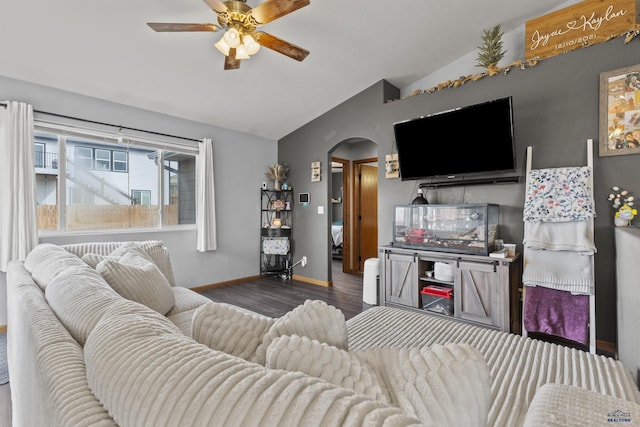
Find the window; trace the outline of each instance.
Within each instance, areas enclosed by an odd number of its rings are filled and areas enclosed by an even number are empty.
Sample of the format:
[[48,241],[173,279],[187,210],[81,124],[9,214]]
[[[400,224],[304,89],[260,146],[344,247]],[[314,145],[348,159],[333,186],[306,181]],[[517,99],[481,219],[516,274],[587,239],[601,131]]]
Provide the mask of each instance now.
[[[34,141],[34,151],[42,154],[42,163],[46,167],[49,145],[55,153],[56,169],[42,171],[38,168],[36,190],[39,229],[67,231],[148,228],[182,224],[195,224],[195,163],[197,148],[187,146],[182,150],[164,151],[165,145],[158,141],[138,139],[124,139],[119,135],[62,126],[37,123]],[[66,167],[61,170],[57,170],[58,156],[66,161]]]
[[111,170],[111,151],[104,149],[95,149],[95,170]]
[[132,194],[131,196],[132,200],[132,204],[137,205],[150,205],[151,195],[151,191],[147,190],[132,190]]
[[44,168],[45,154],[45,144],[41,143],[35,143],[34,146],[35,152],[35,156],[34,160],[36,169],[37,168]]
[[163,178],[165,194],[163,211],[164,225],[181,224],[183,223],[194,224],[196,219],[195,206],[195,191],[190,191],[190,189],[195,189],[195,183],[196,177],[195,173],[196,165],[196,160],[195,156],[181,153],[171,152],[165,152],[164,161],[164,169]]
[[127,152],[123,151],[118,151],[114,150],[112,153],[113,157],[113,170],[120,172],[127,172],[128,168],[128,159]]
[[[82,146],[76,146],[75,158],[73,162],[77,168],[90,169],[123,172],[127,172],[128,168],[128,156],[126,151],[116,150],[111,150],[106,148],[102,148]],[[85,143],[87,141],[69,140],[70,144]]]
[[79,146],[75,146],[75,158],[73,162],[77,168],[90,169],[93,167],[93,151],[91,148]]

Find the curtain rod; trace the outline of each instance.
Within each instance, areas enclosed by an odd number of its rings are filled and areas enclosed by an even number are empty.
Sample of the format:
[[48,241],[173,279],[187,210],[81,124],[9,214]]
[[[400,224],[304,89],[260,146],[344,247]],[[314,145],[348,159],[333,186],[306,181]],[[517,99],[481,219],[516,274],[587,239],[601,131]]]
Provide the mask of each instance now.
[[[88,123],[118,128],[122,130],[127,130],[132,131],[141,132],[154,135],[174,138],[184,140],[192,141],[197,142],[201,142],[201,140],[157,132],[140,129],[117,125],[75,117],[53,113],[38,110],[34,110],[34,113],[37,113],[62,118],[82,121]],[[6,104],[3,105],[6,107]]]
[[[119,129],[132,131],[141,132],[154,135],[168,137],[185,140],[197,142],[201,142],[201,140],[157,132],[134,128],[123,126],[115,125],[107,123],[85,119],[64,115],[37,110],[34,110],[34,114],[35,113],[43,114],[63,118],[82,121],[84,122],[106,126],[115,127],[119,128]],[[6,108],[8,104],[0,102],[0,107]]]

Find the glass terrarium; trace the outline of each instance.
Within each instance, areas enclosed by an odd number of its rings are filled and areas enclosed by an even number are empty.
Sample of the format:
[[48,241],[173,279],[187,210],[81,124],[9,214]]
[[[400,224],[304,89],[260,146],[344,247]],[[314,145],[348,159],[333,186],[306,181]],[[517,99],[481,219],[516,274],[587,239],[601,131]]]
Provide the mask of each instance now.
[[494,242],[498,235],[499,206],[495,204],[424,205],[398,205],[394,207],[393,240],[393,246],[435,251],[454,252],[481,255],[488,255],[494,248]]

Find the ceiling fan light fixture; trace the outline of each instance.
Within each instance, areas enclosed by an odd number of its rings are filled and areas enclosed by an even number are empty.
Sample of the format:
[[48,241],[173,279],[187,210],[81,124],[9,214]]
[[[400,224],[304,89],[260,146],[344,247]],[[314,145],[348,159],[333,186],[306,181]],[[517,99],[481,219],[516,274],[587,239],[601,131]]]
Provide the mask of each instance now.
[[215,46],[223,55],[227,56],[229,55],[230,47],[225,40],[224,35],[216,44],[215,42]]
[[252,55],[256,54],[259,50],[260,46],[251,35],[248,34],[243,36],[243,43],[246,48],[248,55]]
[[241,40],[240,33],[236,28],[230,28],[230,29],[226,31],[223,37],[223,38],[228,45],[232,48],[236,48],[241,44]]
[[247,50],[246,46],[244,44],[240,44],[236,49],[235,59],[241,60],[242,59],[249,59],[250,57]]
[[264,46],[276,52],[301,62],[310,52],[284,40],[261,31],[255,32],[258,27],[280,18],[310,4],[310,0],[264,0],[255,7],[247,5],[247,0],[203,0],[217,14],[217,24],[209,23],[198,24],[194,23],[161,23],[151,22],[146,24],[155,32],[210,32],[225,31],[215,44],[216,48],[225,56],[224,65],[225,70],[239,69],[242,59],[248,59],[257,53]]

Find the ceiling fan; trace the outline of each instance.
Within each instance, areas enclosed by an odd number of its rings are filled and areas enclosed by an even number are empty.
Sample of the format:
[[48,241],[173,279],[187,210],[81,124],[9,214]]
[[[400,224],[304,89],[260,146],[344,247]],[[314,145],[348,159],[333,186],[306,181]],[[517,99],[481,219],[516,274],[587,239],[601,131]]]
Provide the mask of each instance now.
[[218,24],[206,23],[202,24],[190,23],[146,23],[149,27],[158,32],[216,32],[220,30],[226,30],[224,35],[215,45],[225,56],[224,70],[239,69],[241,59],[248,59],[263,46],[285,55],[298,61],[304,60],[309,53],[309,51],[262,31],[257,31],[258,27],[270,22],[310,4],[310,0],[267,0],[253,8],[247,5],[245,0],[231,0],[227,1],[215,0],[203,0],[218,15]]

